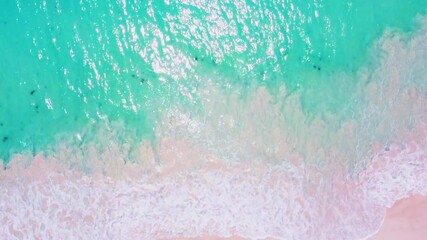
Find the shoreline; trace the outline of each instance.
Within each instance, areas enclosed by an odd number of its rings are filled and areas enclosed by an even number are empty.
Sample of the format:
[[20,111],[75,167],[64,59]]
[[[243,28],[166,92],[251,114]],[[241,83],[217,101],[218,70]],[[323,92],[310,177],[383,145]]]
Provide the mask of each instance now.
[[[368,240],[381,240],[382,229],[390,231],[388,220],[396,208],[411,206],[410,201],[395,201],[413,194],[427,194],[427,177],[426,126],[422,125],[399,144],[393,144],[384,150],[378,150],[372,160],[357,177],[351,177],[337,171],[335,178],[327,178],[315,169],[310,169],[300,164],[280,166],[252,165],[243,164],[231,166],[218,159],[211,159],[207,165],[202,166],[196,171],[187,170],[188,165],[178,166],[171,162],[155,176],[144,178],[134,166],[113,162],[104,168],[100,166],[98,174],[88,175],[76,169],[70,169],[51,157],[38,156],[34,157],[17,156],[7,170],[0,170],[0,195],[4,196],[0,202],[0,235],[31,236],[42,239],[52,236],[76,238],[89,238],[96,235],[100,239],[142,237],[173,240],[218,239],[240,240],[245,238],[270,239],[266,236],[293,236],[296,240],[317,236],[321,239],[333,239],[340,236],[344,239],[360,239],[369,236]],[[190,161],[200,155],[181,144],[179,150]],[[174,155],[167,146],[165,154]],[[386,208],[397,205],[386,214]],[[335,229],[342,227],[340,233]]]
[[368,240],[399,240],[403,239],[420,240],[424,240],[427,235],[427,195],[414,195],[407,198],[399,200],[390,208],[387,209],[385,218],[382,225],[376,233],[365,239]]
[[[195,240],[199,239],[222,240],[243,240],[247,237],[270,240],[281,238],[263,237],[274,233],[265,226],[259,235],[249,232],[245,237],[244,223],[239,218],[252,218],[256,227],[260,220],[257,215],[237,211],[230,215],[231,219],[228,223],[222,218],[213,216],[224,216],[232,202],[246,210],[257,206],[250,203],[243,204],[242,195],[254,193],[256,186],[264,188],[266,192],[259,195],[269,198],[278,194],[287,196],[287,201],[296,201],[291,205],[302,209],[301,213],[316,212],[327,219],[314,222],[320,224],[313,234],[323,234],[328,231],[321,226],[329,223],[333,225],[341,218],[336,215],[331,215],[323,211],[334,206],[333,200],[322,195],[316,200],[317,193],[314,188],[302,195],[288,195],[287,188],[301,186],[301,179],[294,179],[289,172],[278,169],[273,170],[259,166],[248,169],[243,166],[230,167],[221,164],[205,166],[204,170],[189,175],[169,174],[162,176],[160,182],[148,182],[134,176],[127,180],[100,175],[88,176],[78,171],[67,169],[39,155],[34,158],[29,166],[15,161],[16,165],[7,170],[0,172],[0,182],[4,187],[3,191],[8,195],[0,204],[0,209],[6,209],[6,215],[0,217],[4,226],[10,226],[12,219],[10,214],[20,216],[21,207],[30,220],[21,221],[22,227],[8,228],[9,233],[18,236],[29,234],[28,229],[39,229],[43,226],[70,227],[60,230],[73,234],[74,227],[79,228],[79,221],[84,220],[86,227],[83,234],[91,234],[92,228],[100,224],[107,225],[121,214],[130,214],[129,210],[144,204],[150,204],[150,208],[132,210],[134,215],[133,220],[141,221],[128,229],[126,225],[131,223],[132,218],[120,222],[119,226],[101,227],[100,231],[112,231],[109,236],[121,236],[119,232],[126,233],[126,236],[141,236],[152,233],[157,239],[174,240]],[[364,172],[362,178],[332,182],[333,189],[331,193],[338,194],[339,199],[349,198],[348,204],[335,200],[341,214],[354,214],[360,210],[359,214],[369,218],[366,223],[370,230],[379,231],[365,240],[391,240],[383,235],[393,233],[396,221],[403,226],[410,226],[396,218],[405,217],[408,212],[400,209],[408,209],[414,212],[421,202],[427,207],[427,196],[420,201],[417,196],[393,202],[400,196],[414,191],[409,189],[417,186],[410,186],[393,196],[389,195],[396,190],[378,184],[389,181],[387,177],[396,167],[400,169],[403,160],[415,155],[421,164],[426,158],[425,153],[419,153],[420,148],[412,145],[403,149],[394,144],[388,151],[378,155]],[[206,221],[196,229],[189,230],[188,219],[202,216],[199,211],[205,209],[209,214],[213,222]],[[154,217],[166,220],[166,225],[149,225],[149,220],[139,219],[151,209],[160,212]],[[363,198],[361,206],[352,206],[359,210],[345,209],[349,204],[357,204],[359,190],[368,195]],[[172,218],[183,225],[168,233],[166,227],[174,225]],[[271,208],[278,207],[268,204],[277,201],[262,202],[270,215],[274,212]],[[280,212],[285,215],[284,219],[292,218],[298,211]],[[34,225],[33,221],[41,217],[47,220],[43,225]],[[387,210],[385,221],[381,221],[386,206],[394,203],[393,207]],[[208,201],[222,201],[229,198],[224,205],[212,204]],[[183,207],[182,211],[165,213],[179,206]],[[47,227],[49,232],[56,232],[55,227]],[[388,193],[388,199],[377,198]],[[200,237],[178,237],[186,234]],[[182,218],[181,214],[187,214],[190,210],[190,216]],[[252,201],[261,201],[255,194]],[[237,230],[229,227],[234,225],[240,226]],[[262,208],[256,208],[255,212],[263,212]],[[367,203],[369,208],[359,208]],[[168,202],[163,198],[170,198],[172,202]],[[69,204],[70,199],[77,204]],[[217,196],[224,194],[226,199]],[[73,214],[73,208],[79,210]],[[193,217],[191,211],[197,211]],[[43,211],[49,212],[45,217]],[[223,188],[222,184],[230,184]],[[122,201],[128,205],[121,205]],[[101,215],[99,211],[107,213]],[[427,217],[427,208],[424,215]],[[225,225],[218,227],[220,223]],[[232,192],[226,191],[231,188]]]
[[[409,197],[396,201],[394,205],[386,210],[386,215],[379,229],[369,237],[362,239],[365,240],[400,240],[404,239],[419,240],[424,240],[427,235],[427,195],[414,195]],[[164,240],[247,240],[247,238],[233,235],[229,237],[209,236],[205,235],[205,236],[187,238],[183,237],[163,239]],[[270,237],[264,238],[262,240],[274,240],[277,238]]]

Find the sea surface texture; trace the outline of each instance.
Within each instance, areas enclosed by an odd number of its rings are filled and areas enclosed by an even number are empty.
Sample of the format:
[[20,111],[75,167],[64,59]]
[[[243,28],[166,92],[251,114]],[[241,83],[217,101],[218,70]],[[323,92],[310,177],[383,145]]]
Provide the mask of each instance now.
[[247,0],[155,0],[3,0],[0,7],[0,239],[150,239],[206,236],[289,239],[363,239],[375,233],[383,221],[385,208],[411,194],[427,194],[427,0],[398,1],[272,0],[265,1]]

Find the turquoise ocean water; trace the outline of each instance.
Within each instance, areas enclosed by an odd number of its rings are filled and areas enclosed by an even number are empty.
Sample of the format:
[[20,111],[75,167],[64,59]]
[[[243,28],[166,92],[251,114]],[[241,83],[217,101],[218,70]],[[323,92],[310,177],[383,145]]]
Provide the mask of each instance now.
[[[7,163],[13,154],[24,152],[36,153],[54,149],[57,143],[66,139],[77,138],[83,142],[90,142],[98,128],[107,125],[117,129],[118,140],[132,145],[146,140],[156,145],[156,131],[166,112],[176,108],[183,109],[194,118],[206,119],[211,117],[209,113],[221,109],[210,109],[205,100],[212,88],[219,89],[222,97],[234,94],[249,104],[253,92],[262,87],[272,96],[271,100],[279,109],[282,123],[286,125],[296,143],[312,137],[301,129],[300,121],[309,123],[315,119],[325,121],[329,132],[339,129],[346,120],[361,121],[366,102],[362,97],[364,89],[360,89],[361,81],[376,81],[369,78],[360,79],[357,74],[360,68],[371,69],[378,65],[379,55],[375,55],[375,44],[388,28],[410,33],[418,28],[416,17],[426,13],[427,2],[422,0],[400,1],[242,1],[140,1],[87,0],[77,1],[44,1],[8,0],[1,3],[0,16],[0,138],[0,158]],[[286,106],[293,96],[297,96],[297,107],[303,116],[296,120]],[[222,101],[211,96],[209,101]],[[260,120],[264,124],[272,119]],[[368,141],[382,136],[372,136]],[[234,117],[238,124],[241,119]],[[203,138],[210,139],[208,133]],[[243,121],[239,126],[245,128]]]
[[228,1],[190,0],[3,0],[0,7],[0,239],[32,237],[38,239],[168,239],[176,237],[229,236],[236,235],[252,239],[363,239],[376,231],[383,221],[386,207],[392,206],[396,200],[415,194],[427,195],[427,15],[427,0],[396,1],[280,0],[263,1],[241,0]]

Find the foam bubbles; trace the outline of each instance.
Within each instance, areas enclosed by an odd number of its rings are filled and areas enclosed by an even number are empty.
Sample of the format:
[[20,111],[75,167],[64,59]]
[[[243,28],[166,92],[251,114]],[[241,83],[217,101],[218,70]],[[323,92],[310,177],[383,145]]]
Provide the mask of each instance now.
[[[385,208],[390,206],[397,200],[412,194],[427,194],[427,172],[426,115],[426,82],[427,24],[423,23],[420,31],[406,37],[388,33],[380,40],[374,53],[384,52],[375,68],[365,67],[358,74],[361,80],[356,89],[355,117],[342,123],[333,116],[308,121],[300,107],[297,97],[290,97],[283,103],[273,97],[264,88],[257,88],[247,100],[236,94],[225,94],[212,87],[203,98],[205,109],[194,112],[178,107],[165,112],[156,131],[157,143],[143,142],[136,149],[120,135],[120,124],[110,123],[104,128],[100,128],[89,138],[82,137],[62,143],[54,151],[34,156],[23,154],[15,156],[7,170],[1,172],[0,233],[7,237],[59,238],[108,239],[191,237],[205,235],[229,236],[234,234],[249,238],[271,237],[302,239],[359,239],[374,233],[383,220]],[[137,156],[134,161],[129,161],[131,155]]]

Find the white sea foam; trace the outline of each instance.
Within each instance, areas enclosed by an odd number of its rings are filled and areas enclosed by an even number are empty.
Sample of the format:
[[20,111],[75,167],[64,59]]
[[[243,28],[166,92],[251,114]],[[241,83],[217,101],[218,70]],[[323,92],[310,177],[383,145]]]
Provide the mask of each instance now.
[[17,165],[2,173],[0,180],[2,184],[0,208],[1,229],[2,237],[13,236],[25,236],[37,238],[127,239],[131,238],[146,239],[209,235],[229,236],[235,234],[250,238],[276,237],[280,239],[309,239],[315,236],[319,239],[359,239],[375,231],[381,223],[386,206],[392,205],[395,200],[416,193],[427,194],[427,178],[424,174],[427,170],[427,152],[414,140],[410,146],[392,146],[389,151],[384,151],[377,156],[360,178],[352,180],[344,176],[328,179],[315,169],[294,166],[289,164],[272,166],[262,165],[224,165],[212,163],[195,171],[153,178],[141,176],[126,179],[114,178],[103,175],[88,176],[79,172],[67,170],[38,156],[30,167],[19,168],[19,159],[14,159]]
[[[140,160],[126,163],[126,154],[131,147],[117,140],[115,132],[100,130],[96,141],[78,146],[64,142],[55,152],[38,155],[35,159],[24,154],[14,157],[8,170],[1,172],[0,238],[83,239],[149,239],[166,237],[212,235],[224,236],[237,235],[250,238],[276,237],[282,239],[356,239],[368,236],[378,228],[384,216],[385,207],[389,207],[397,200],[412,194],[427,194],[427,147],[426,108],[427,24],[423,23],[420,31],[410,36],[388,32],[378,43],[376,53],[381,50],[384,54],[374,72],[367,67],[360,71],[359,101],[363,102],[363,118],[350,121],[334,132],[320,119],[306,124],[296,98],[288,101],[285,111],[274,102],[265,89],[258,89],[248,102],[231,95],[220,99],[212,90],[206,94],[206,107],[212,111],[196,116],[182,109],[169,109],[158,129],[158,145],[143,143],[137,151]],[[292,116],[300,135],[287,129],[286,116]]]

